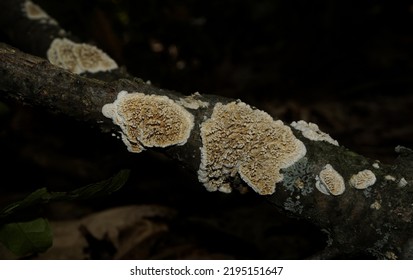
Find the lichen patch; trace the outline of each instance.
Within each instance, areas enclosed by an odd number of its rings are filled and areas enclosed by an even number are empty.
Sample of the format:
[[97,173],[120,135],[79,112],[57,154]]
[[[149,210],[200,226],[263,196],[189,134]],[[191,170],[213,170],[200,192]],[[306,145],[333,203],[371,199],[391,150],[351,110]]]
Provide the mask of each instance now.
[[332,138],[331,139],[330,135],[320,130],[317,124],[312,123],[308,123],[302,120],[301,120],[297,122],[293,121],[290,125],[297,130],[301,131],[304,137],[313,141],[324,141],[336,146],[339,146],[338,142]]
[[76,74],[80,74],[86,72],[95,73],[103,71],[109,71],[118,68],[117,63],[101,50],[92,45],[75,43],[65,38],[64,39],[58,38],[53,40],[47,52],[47,57],[50,62],[55,65],[70,71]]
[[324,167],[316,177],[316,188],[321,192],[324,194],[337,196],[343,194],[345,190],[345,185],[343,177],[329,164],[328,164],[324,166]]
[[208,191],[222,191],[227,192],[232,189],[230,183],[231,179],[237,175],[255,191],[262,195],[269,195],[275,193],[275,185],[283,180],[283,176],[279,170],[291,166],[306,154],[306,149],[303,143],[295,137],[290,128],[279,120],[275,121],[271,116],[264,112],[253,108],[242,102],[238,101],[225,104],[217,103],[210,118],[202,123],[200,133],[202,141],[200,168],[198,172],[198,177]]
[[129,151],[139,153],[148,147],[165,147],[175,145],[181,145],[185,144],[190,135],[192,129],[194,125],[194,117],[185,109],[166,96],[148,95],[141,93],[131,93],[129,94],[125,91],[121,91],[114,102],[104,105],[101,112],[107,117],[112,119],[115,124],[120,126],[122,130],[122,140],[127,146]]
[[357,189],[365,189],[375,184],[376,180],[376,177],[374,173],[370,170],[366,169],[366,170],[361,171],[356,174],[352,175],[349,182],[350,185]]

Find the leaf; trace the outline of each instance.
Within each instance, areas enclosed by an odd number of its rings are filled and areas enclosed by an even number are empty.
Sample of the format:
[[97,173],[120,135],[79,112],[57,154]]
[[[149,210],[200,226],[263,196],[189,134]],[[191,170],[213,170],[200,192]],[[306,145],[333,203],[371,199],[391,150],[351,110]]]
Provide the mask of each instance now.
[[110,194],[120,189],[126,182],[129,176],[130,170],[120,170],[117,174],[110,178],[100,182],[92,184],[67,192],[50,192],[45,188],[38,189],[30,194],[22,200],[11,204],[0,211],[0,224],[2,223],[1,219],[8,218],[8,222],[11,217],[23,214],[29,214],[34,213],[37,211],[31,212],[30,210],[34,208],[52,201],[68,201],[78,199],[87,199]]
[[39,218],[29,221],[4,224],[0,228],[0,240],[10,251],[19,256],[24,256],[30,254],[43,252],[52,246],[52,232],[49,224],[47,220],[43,218]]
[[114,176],[106,180],[79,188],[69,192],[68,195],[73,199],[75,198],[88,199],[103,195],[108,195],[118,190],[125,184],[128,179],[130,170],[122,170]]

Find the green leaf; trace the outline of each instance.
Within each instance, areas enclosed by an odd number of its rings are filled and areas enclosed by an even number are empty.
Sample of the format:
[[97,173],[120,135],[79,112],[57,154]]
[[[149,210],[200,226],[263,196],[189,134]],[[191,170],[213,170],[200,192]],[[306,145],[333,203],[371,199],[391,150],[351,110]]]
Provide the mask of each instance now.
[[33,210],[37,210],[39,205],[43,205],[52,201],[69,201],[77,199],[89,199],[104,195],[108,195],[120,189],[126,182],[129,176],[130,170],[122,170],[112,177],[103,181],[85,186],[68,192],[50,192],[45,188],[38,189],[30,194],[22,200],[9,205],[0,211],[0,225],[3,219],[7,218],[7,221],[10,221],[10,217],[15,217],[20,215],[36,213],[38,211],[30,211]]
[[52,246],[52,232],[49,224],[47,220],[42,218],[36,218],[38,219],[24,222],[10,223],[0,226],[0,240],[4,245],[6,247],[15,254],[19,256],[23,256],[34,253],[40,253],[45,251]]
[[127,181],[129,176],[130,170],[122,170],[114,176],[106,180],[96,183],[85,186],[74,190],[67,194],[73,199],[77,198],[84,199],[88,199],[104,195],[108,195],[119,190]]

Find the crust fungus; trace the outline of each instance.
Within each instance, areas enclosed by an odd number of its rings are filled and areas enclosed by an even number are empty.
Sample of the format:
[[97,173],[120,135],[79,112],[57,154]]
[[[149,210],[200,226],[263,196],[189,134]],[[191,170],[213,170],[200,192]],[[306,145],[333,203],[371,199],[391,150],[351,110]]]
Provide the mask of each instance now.
[[165,147],[173,145],[181,145],[185,144],[190,135],[192,129],[194,125],[194,117],[185,109],[166,96],[148,95],[141,93],[131,93],[129,94],[125,91],[121,91],[114,102],[104,105],[101,112],[107,117],[112,119],[115,124],[120,126],[122,130],[122,140],[127,146],[129,151],[138,153],[144,150],[145,147]]
[[58,38],[53,40],[47,52],[47,57],[50,62],[55,65],[63,68],[77,74],[88,72],[94,73],[102,71],[109,71],[118,68],[117,63],[101,50],[92,45],[75,43],[65,38],[63,39]]
[[319,128],[317,124],[312,123],[308,123],[302,120],[301,120],[297,122],[293,121],[290,125],[297,130],[301,131],[304,137],[313,141],[324,141],[336,146],[339,146],[338,142],[330,137],[331,136],[326,133],[322,132]]
[[324,167],[316,177],[316,188],[321,192],[324,194],[337,196],[342,194],[345,190],[345,185],[343,177],[329,164],[328,164],[324,166]]
[[290,167],[306,154],[306,149],[303,143],[295,137],[290,128],[279,120],[275,121],[271,116],[264,112],[253,108],[242,102],[238,101],[226,104],[216,103],[211,118],[202,123],[200,133],[203,145],[201,149],[201,162],[198,177],[208,191],[217,191],[228,192],[232,190],[229,180],[238,174],[254,191],[262,195],[269,195],[275,193],[275,185],[284,179],[279,169]]
[[57,21],[51,17],[39,6],[28,0],[24,2],[23,7],[23,11],[29,19],[34,20],[39,20],[52,24],[56,25]]
[[375,184],[376,180],[376,178],[375,174],[371,171],[367,169],[362,171],[361,171],[351,177],[349,183],[352,186],[357,189],[365,189]]
[[201,96],[199,93],[200,92],[195,92],[195,93],[191,95],[184,98],[180,98],[178,102],[177,100],[177,103],[189,109],[193,109],[195,110],[201,108],[205,108],[209,106],[209,103],[204,101],[200,100]]

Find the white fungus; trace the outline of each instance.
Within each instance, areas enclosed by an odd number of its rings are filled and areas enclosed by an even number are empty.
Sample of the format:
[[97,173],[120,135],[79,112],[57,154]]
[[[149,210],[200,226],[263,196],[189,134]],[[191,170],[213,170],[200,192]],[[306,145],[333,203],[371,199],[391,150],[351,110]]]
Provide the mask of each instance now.
[[380,163],[376,162],[372,164],[373,168],[378,169],[380,168],[379,164]]
[[361,171],[356,174],[352,176],[349,182],[350,185],[357,189],[365,189],[371,186],[376,182],[376,178],[375,174],[371,171],[366,169],[366,170]]
[[396,181],[396,178],[394,176],[390,175],[386,175],[384,178],[386,179],[384,180],[392,181]]
[[175,145],[181,145],[185,144],[190,135],[192,129],[194,125],[194,116],[181,106],[177,104],[171,99],[166,96],[150,95],[146,95],[142,93],[131,93],[129,94],[125,91],[121,91],[114,102],[104,105],[101,112],[107,117],[112,119],[115,124],[120,126],[122,130],[122,140],[127,146],[129,151],[138,153],[142,151],[147,147],[165,147]]
[[94,46],[87,44],[83,44],[75,43],[66,38],[62,39],[58,38],[53,40],[47,52],[47,57],[50,62],[55,65],[70,71],[76,74],[80,74],[86,72],[94,73],[104,71],[109,71],[118,68],[117,63],[101,50]]
[[377,201],[376,201],[370,205],[370,208],[375,210],[379,210],[381,208],[381,204]]
[[316,177],[316,188],[322,193],[328,195],[332,195],[337,196],[343,194],[345,190],[345,185],[343,177],[329,164],[328,164],[324,166],[324,167]]
[[217,103],[210,118],[201,124],[201,137],[202,141],[201,156],[201,164],[198,173],[198,177],[208,191],[216,191],[231,192],[230,180],[238,174],[254,191],[262,195],[269,195],[275,193],[275,185],[283,180],[283,176],[279,170],[291,166],[306,154],[306,149],[303,143],[295,137],[290,128],[279,120],[275,121],[271,116],[260,110],[254,109],[242,102],[238,101],[225,104]]
[[205,108],[209,106],[209,103],[205,101],[200,100],[201,96],[199,93],[200,92],[195,92],[195,93],[191,95],[184,98],[180,98],[177,102],[179,104],[189,109],[194,109]]
[[318,125],[313,123],[308,123],[302,120],[297,121],[299,122],[292,121],[291,126],[297,130],[301,131],[304,137],[313,141],[324,141],[336,146],[339,146],[338,142],[332,138],[327,133],[323,132],[319,129]]
[[23,3],[23,11],[27,17],[28,18],[32,20],[39,20],[49,24],[57,25],[57,21],[51,17],[39,6],[35,4],[31,1],[28,0]]
[[401,178],[398,184],[399,187],[405,187],[408,183],[405,178]]

